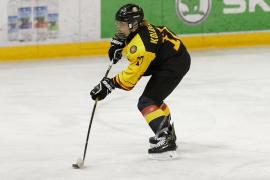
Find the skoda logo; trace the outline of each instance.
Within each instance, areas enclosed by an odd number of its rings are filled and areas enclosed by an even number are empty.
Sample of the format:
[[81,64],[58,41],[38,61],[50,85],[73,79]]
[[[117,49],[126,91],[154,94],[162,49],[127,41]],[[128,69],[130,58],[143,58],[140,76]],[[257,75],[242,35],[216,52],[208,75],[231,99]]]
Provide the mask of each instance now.
[[181,21],[182,21],[187,24],[192,25],[197,25],[204,21],[208,16],[210,12],[212,3],[212,0],[176,0],[176,8],[177,14]]

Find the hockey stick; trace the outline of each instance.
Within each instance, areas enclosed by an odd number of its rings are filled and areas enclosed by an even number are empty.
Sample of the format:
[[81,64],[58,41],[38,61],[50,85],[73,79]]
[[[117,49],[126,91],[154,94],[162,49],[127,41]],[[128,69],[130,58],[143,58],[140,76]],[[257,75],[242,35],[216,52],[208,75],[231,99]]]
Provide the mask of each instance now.
[[[96,98],[95,101],[92,112],[89,125],[87,134],[85,146],[84,150],[83,159],[79,158],[75,164],[72,164],[72,167],[76,169],[82,168],[84,165],[84,163],[86,155],[88,144],[89,137],[92,124],[96,108],[98,100],[98,98]],[[112,60],[106,72],[104,77],[107,77],[112,67],[113,63],[113,62]]]

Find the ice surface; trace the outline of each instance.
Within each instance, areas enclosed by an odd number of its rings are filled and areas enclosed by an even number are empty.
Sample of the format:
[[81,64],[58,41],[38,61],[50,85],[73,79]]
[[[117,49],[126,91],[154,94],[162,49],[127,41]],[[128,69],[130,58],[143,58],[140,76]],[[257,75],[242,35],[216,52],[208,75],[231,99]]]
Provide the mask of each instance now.
[[[259,48],[248,48],[204,51],[191,53],[192,57],[192,65],[190,71],[179,86],[166,101],[171,110],[178,138],[178,159],[170,161],[153,161],[147,157],[148,139],[152,132],[137,109],[137,100],[143,90],[148,78],[143,78],[131,92],[116,90],[106,99],[98,104],[91,131],[85,169],[75,170],[71,167],[78,157],[82,157],[85,139],[93,103],[89,96],[89,91],[101,79],[109,64],[107,58],[84,58],[54,61],[11,63],[0,64],[0,180],[106,180],[110,179],[125,180],[129,179],[140,180],[164,179],[191,180],[270,180],[270,47],[261,47]],[[112,67],[111,75],[115,74],[128,64],[124,61]]]

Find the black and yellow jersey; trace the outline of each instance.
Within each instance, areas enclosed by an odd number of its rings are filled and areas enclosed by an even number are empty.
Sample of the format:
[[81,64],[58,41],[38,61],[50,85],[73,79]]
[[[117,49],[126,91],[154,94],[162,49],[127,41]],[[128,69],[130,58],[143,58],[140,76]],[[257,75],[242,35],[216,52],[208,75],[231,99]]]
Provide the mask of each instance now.
[[164,26],[157,27],[151,24],[147,24],[139,28],[137,31],[130,34],[126,41],[126,45],[123,51],[130,63],[127,68],[118,74],[112,79],[117,88],[121,88],[125,90],[131,90],[142,76],[157,74],[165,76],[174,76],[177,72],[177,67],[175,62],[170,62],[170,57],[181,55],[182,51],[187,51],[180,39],[166,27]]

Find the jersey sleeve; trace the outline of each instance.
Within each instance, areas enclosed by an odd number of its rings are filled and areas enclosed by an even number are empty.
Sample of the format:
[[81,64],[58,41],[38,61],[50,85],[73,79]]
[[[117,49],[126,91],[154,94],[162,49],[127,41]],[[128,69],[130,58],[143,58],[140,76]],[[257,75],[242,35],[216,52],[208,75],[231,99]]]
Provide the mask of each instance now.
[[121,72],[116,75],[113,79],[114,84],[119,88],[126,90],[131,90],[136,84],[143,75],[149,66],[151,62],[155,59],[155,53],[146,51],[145,46],[139,34],[137,34],[134,38],[127,46],[125,50],[126,50],[126,54],[129,61],[130,62],[127,68]]

